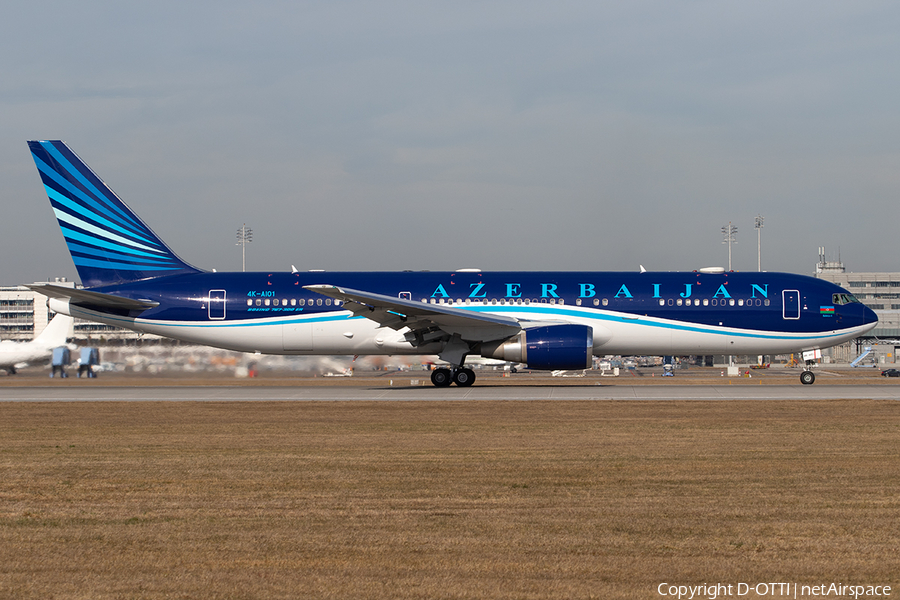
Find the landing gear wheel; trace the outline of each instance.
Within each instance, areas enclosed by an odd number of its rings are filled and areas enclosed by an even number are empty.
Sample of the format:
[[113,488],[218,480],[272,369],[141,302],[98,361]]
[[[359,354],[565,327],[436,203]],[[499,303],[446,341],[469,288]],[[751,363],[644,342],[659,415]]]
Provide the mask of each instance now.
[[469,387],[475,382],[475,372],[467,368],[461,368],[456,370],[453,376],[453,381],[460,387]]
[[444,368],[439,368],[432,371],[431,378],[432,384],[436,387],[446,387],[452,384],[452,379],[451,370]]
[[800,378],[801,383],[805,385],[810,385],[814,383],[815,379],[815,374],[810,371],[802,371]]

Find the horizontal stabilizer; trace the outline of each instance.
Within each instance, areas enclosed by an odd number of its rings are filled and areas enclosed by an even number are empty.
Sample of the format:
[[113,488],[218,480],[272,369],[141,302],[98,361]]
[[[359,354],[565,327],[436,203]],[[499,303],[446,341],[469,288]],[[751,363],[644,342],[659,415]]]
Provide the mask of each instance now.
[[36,292],[52,298],[68,299],[73,304],[88,307],[104,309],[125,310],[132,310],[136,311],[147,310],[159,306],[158,302],[145,299],[132,299],[93,291],[50,285],[26,285],[31,289]]

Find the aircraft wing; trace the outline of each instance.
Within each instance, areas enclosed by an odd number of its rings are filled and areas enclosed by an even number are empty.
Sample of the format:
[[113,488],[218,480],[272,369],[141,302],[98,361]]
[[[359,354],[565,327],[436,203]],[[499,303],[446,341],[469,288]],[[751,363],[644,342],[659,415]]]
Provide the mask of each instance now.
[[93,291],[50,285],[27,285],[25,286],[39,293],[52,298],[68,299],[74,305],[104,309],[125,310],[147,310],[160,304],[154,301],[132,299]]
[[356,315],[370,319],[382,326],[398,330],[408,327],[414,335],[418,346],[423,341],[425,334],[438,329],[451,335],[458,334],[466,341],[488,341],[508,338],[518,333],[523,328],[516,319],[498,315],[488,314],[442,305],[429,304],[331,285],[308,285],[303,288],[344,302],[344,308]]

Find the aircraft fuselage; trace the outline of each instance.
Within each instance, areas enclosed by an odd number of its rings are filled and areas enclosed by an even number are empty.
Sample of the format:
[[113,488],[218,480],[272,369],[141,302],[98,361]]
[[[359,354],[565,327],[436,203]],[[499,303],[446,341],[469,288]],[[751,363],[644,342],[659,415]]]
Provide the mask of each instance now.
[[616,272],[329,272],[257,273],[204,273],[173,276],[92,289],[123,297],[159,302],[157,307],[135,314],[110,312],[58,301],[56,308],[80,317],[191,342],[242,351],[281,354],[423,354],[440,352],[440,342],[416,346],[404,338],[402,329],[394,330],[347,311],[341,302],[304,288],[308,285],[326,284],[358,289],[430,305],[508,316],[524,322],[577,323],[593,327],[593,354],[776,354],[836,345],[859,335],[874,323],[872,312],[859,302],[841,302],[850,294],[833,284],[810,277],[782,273]]

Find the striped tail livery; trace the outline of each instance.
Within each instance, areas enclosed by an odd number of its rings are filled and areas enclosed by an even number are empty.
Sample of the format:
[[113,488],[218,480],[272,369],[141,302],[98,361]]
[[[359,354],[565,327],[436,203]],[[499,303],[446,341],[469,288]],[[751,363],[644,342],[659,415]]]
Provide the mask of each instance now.
[[128,282],[166,275],[196,273],[200,271],[184,262],[63,142],[57,141],[28,141],[29,147],[83,285],[90,287]]

